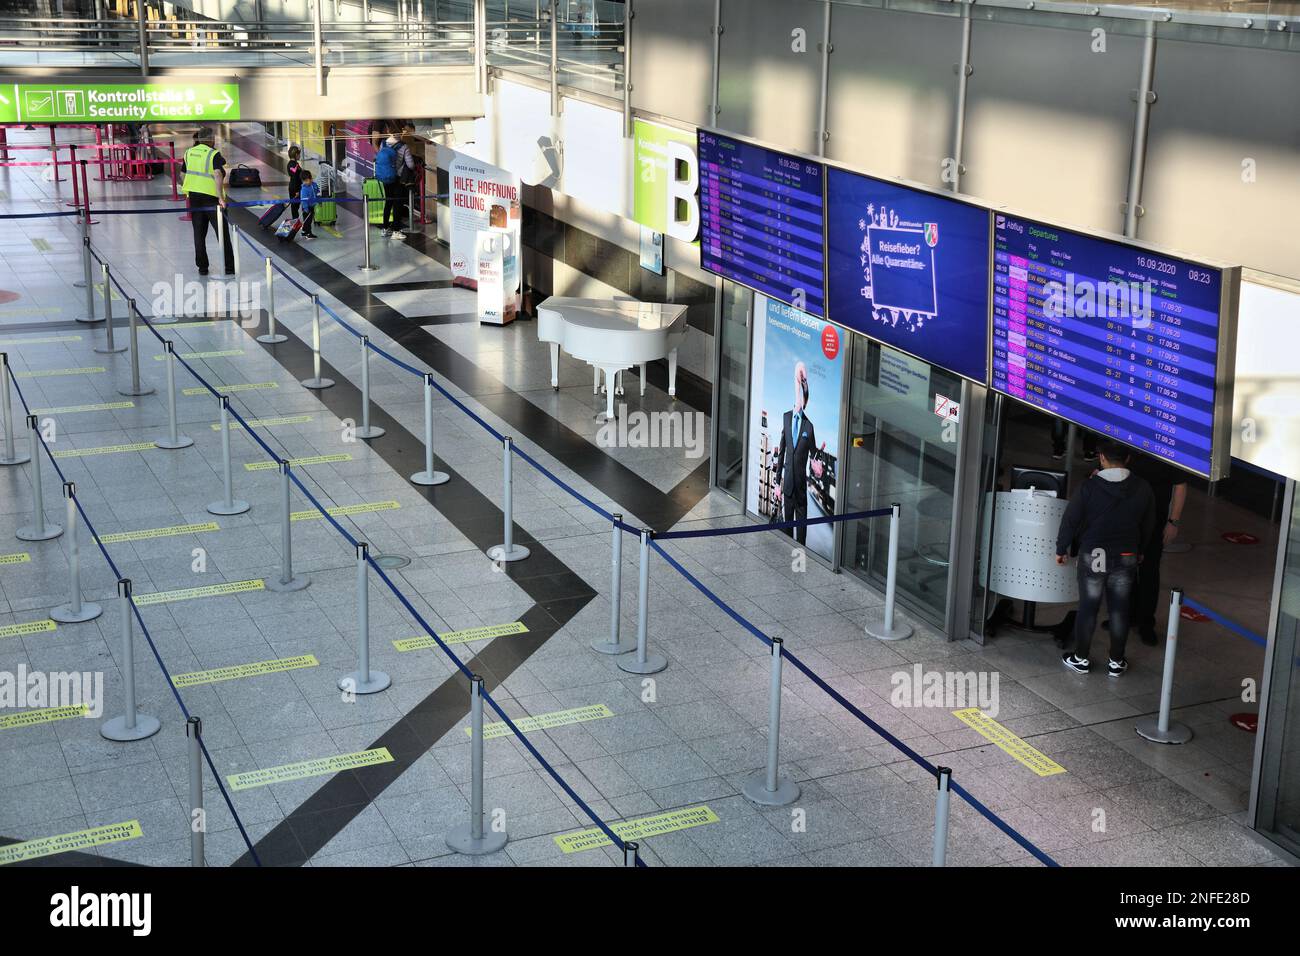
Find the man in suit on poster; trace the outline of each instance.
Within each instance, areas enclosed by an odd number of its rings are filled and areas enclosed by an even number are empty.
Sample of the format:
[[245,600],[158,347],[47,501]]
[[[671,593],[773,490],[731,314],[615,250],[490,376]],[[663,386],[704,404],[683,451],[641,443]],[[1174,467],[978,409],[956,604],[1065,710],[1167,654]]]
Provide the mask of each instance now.
[[[807,369],[803,362],[797,362],[794,369],[795,391],[795,403],[793,408],[783,414],[781,436],[775,461],[773,478],[775,495],[783,504],[784,521],[807,519],[807,478],[810,470],[816,478],[822,474],[823,464],[816,452],[815,430],[806,413],[809,394]],[[801,546],[806,542],[807,527],[802,525],[788,531]]]

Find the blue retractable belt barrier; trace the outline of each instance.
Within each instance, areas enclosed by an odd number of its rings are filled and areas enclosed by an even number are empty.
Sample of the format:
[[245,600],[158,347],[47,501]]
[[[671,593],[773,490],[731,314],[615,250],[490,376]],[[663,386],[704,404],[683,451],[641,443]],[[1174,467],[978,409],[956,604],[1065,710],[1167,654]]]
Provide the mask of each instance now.
[[1207,607],[1195,601],[1184,594],[1181,602],[1183,606],[1189,607],[1204,614],[1212,620],[1229,630],[1263,647],[1267,647],[1267,639],[1224,617]]

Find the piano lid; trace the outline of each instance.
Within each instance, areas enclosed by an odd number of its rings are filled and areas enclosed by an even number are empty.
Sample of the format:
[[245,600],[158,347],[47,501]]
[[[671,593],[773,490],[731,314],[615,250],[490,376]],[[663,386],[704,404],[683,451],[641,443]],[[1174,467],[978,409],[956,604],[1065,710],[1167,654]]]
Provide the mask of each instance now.
[[681,321],[688,307],[682,304],[640,302],[632,299],[601,299],[552,296],[539,304],[538,309],[555,312],[566,322],[590,328],[617,330],[639,329],[646,331],[666,330]]

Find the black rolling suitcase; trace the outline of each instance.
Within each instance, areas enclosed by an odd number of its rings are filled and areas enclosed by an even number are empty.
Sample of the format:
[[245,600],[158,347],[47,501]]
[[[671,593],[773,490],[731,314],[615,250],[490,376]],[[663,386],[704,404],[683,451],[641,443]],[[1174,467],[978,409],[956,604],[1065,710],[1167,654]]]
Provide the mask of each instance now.
[[272,205],[258,218],[259,226],[263,229],[268,229],[276,223],[284,213],[287,207],[287,203],[280,202]]

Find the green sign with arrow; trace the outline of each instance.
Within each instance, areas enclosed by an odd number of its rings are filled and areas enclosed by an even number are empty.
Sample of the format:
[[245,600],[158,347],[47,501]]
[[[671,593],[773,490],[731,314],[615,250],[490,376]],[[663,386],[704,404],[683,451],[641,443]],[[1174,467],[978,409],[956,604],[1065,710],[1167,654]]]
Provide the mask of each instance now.
[[0,85],[0,122],[47,123],[143,123],[167,121],[231,121],[240,119],[239,87],[237,83],[128,83],[124,84],[24,84]]

